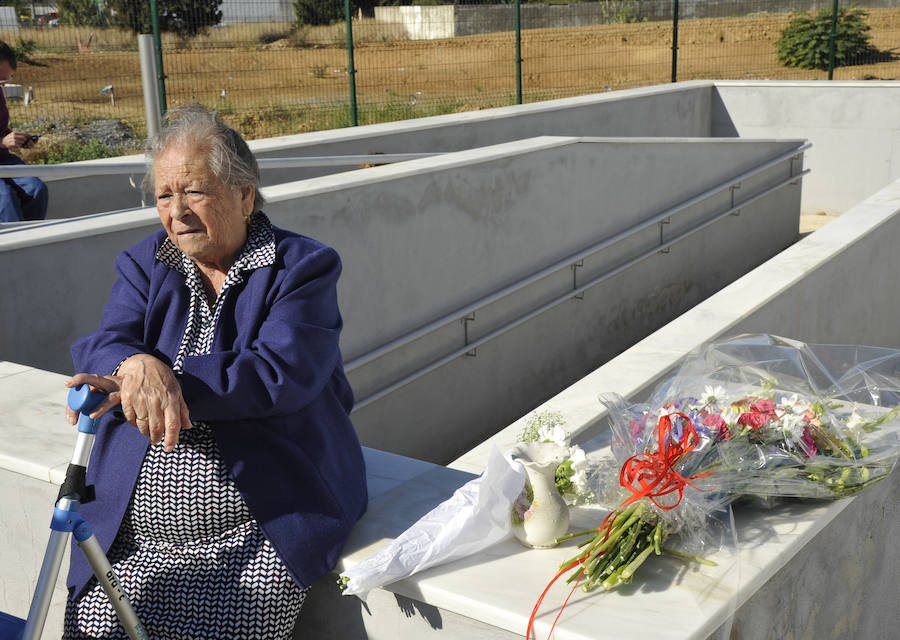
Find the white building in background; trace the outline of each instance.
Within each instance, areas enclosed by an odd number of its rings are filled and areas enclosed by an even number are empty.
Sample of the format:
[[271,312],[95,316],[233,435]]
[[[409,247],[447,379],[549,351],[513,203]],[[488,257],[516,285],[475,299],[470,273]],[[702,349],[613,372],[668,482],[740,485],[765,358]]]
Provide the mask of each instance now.
[[9,6],[2,6],[0,9],[0,30],[8,32],[11,31],[19,31],[19,22],[15,7]]
[[270,0],[266,2],[257,3],[244,0],[223,0],[220,9],[223,15],[221,25],[242,23],[277,22],[295,22],[294,0]]

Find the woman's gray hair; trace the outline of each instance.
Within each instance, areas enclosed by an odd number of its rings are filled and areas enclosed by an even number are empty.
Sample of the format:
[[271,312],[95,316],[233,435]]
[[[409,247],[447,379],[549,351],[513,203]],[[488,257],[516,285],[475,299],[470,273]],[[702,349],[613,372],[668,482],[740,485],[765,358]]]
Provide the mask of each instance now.
[[255,187],[255,197],[252,214],[261,211],[266,201],[260,192],[260,180],[258,164],[253,154],[240,134],[226,125],[216,113],[198,104],[174,107],[167,111],[162,130],[147,141],[146,152],[149,168],[142,183],[146,192],[153,193],[155,189],[154,165],[157,158],[173,144],[185,145],[208,149],[208,164],[211,172],[228,186],[237,188],[251,185]]

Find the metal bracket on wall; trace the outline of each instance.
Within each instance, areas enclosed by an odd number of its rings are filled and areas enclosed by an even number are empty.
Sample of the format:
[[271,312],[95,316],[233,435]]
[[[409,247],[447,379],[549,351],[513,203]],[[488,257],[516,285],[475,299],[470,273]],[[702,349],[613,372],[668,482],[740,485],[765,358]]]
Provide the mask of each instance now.
[[[473,312],[461,319],[464,329],[464,344],[467,345],[469,344],[468,326],[469,322],[475,321],[475,312]],[[477,347],[468,351],[464,354],[465,356],[474,357],[477,355]]]
[[[730,190],[731,194],[731,208],[735,209],[736,205],[735,200],[735,192],[741,188],[741,183],[739,182],[730,186]],[[739,216],[741,211],[740,208],[738,208],[730,214],[736,217]]]
[[[577,268],[583,268],[584,264],[583,259],[572,264],[573,276],[573,289],[578,290],[577,273]],[[575,293],[574,298],[579,300],[584,299],[585,292],[583,291],[576,294]]]
[[[659,241],[660,245],[665,245],[664,230],[664,225],[670,224],[670,217],[667,217],[659,221]],[[671,248],[667,246],[659,251],[661,253],[669,253]]]
[[[802,159],[802,154],[796,154],[790,158],[790,175],[792,178],[795,174],[794,167],[794,162]],[[798,179],[791,182],[791,184],[798,184],[800,181],[798,175]]]

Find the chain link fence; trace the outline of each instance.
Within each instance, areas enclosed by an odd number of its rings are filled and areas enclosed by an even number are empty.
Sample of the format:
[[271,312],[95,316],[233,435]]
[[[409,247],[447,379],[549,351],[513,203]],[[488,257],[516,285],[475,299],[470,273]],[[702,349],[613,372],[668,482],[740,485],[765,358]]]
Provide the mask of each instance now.
[[[693,79],[828,79],[829,70],[792,68],[779,64],[776,43],[797,11],[831,11],[833,3],[816,0],[605,0],[570,4],[469,2],[462,4],[369,7],[368,16],[354,9],[353,20],[318,26],[297,23],[293,0],[222,0],[220,22],[195,36],[165,32],[160,35],[166,107],[197,101],[218,111],[248,139],[449,113]],[[79,126],[107,118],[131,123],[139,137],[145,134],[140,68],[136,35],[126,28],[66,25],[66,12],[44,6],[43,20],[37,9],[13,23],[0,21],[0,37],[19,49],[21,61],[14,80],[21,88],[7,87],[13,120],[18,126],[63,121]],[[857,6],[865,11],[872,48],[863,56],[833,70],[833,79],[897,79],[900,71],[900,0],[874,0],[854,5],[841,0],[841,10]]]

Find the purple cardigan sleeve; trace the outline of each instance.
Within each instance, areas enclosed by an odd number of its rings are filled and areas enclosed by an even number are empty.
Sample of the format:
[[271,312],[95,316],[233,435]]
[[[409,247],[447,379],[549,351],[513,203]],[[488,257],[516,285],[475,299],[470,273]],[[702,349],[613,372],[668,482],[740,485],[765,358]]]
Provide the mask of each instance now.
[[264,316],[254,338],[245,345],[239,339],[224,349],[217,343],[209,354],[184,358],[182,379],[183,393],[193,419],[210,421],[253,419],[294,414],[318,397],[340,363],[339,336],[341,328],[341,317],[338,309],[336,285],[341,269],[339,257],[332,248],[321,247],[280,272],[278,280],[270,291]]
[[[124,359],[137,353],[149,353],[153,350],[144,343],[145,330],[144,326],[149,294],[150,275],[132,253],[146,250],[147,240],[130,250],[120,253],[116,260],[117,279],[113,286],[109,301],[104,308],[103,318],[97,331],[75,342],[71,347],[76,372],[96,373],[102,375],[110,375]],[[144,259],[143,264],[152,264]]]

